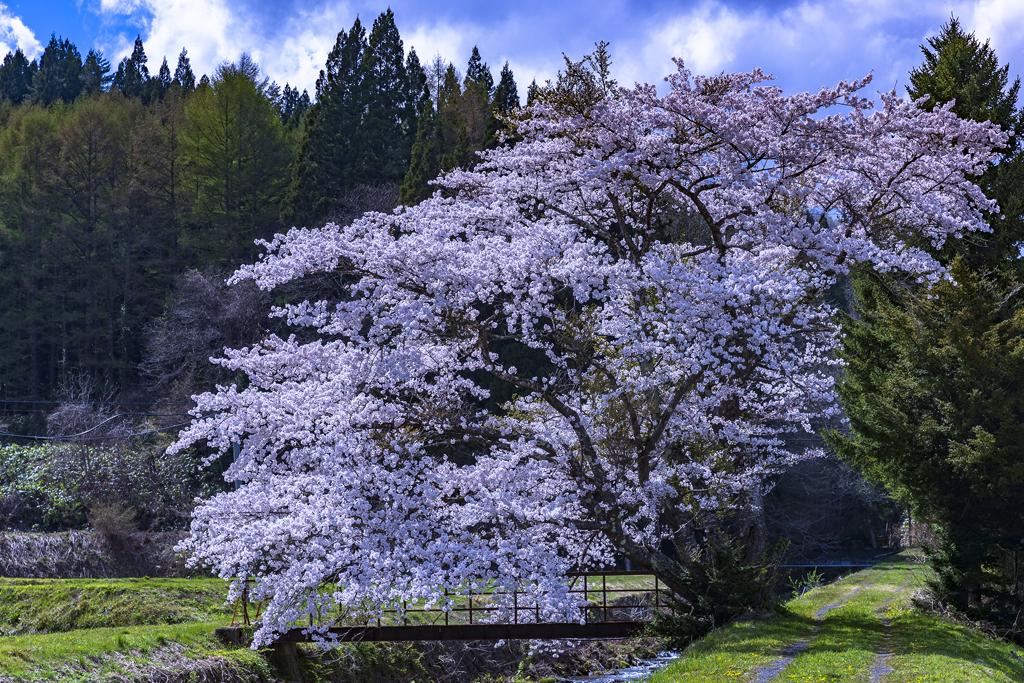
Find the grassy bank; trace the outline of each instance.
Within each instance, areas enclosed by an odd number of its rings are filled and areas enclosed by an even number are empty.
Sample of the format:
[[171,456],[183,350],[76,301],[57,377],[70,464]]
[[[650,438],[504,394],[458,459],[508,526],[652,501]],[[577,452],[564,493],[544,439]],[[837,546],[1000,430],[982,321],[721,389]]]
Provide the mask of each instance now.
[[692,645],[681,659],[652,676],[651,683],[704,683],[741,681],[762,683],[828,682],[933,683],[977,682],[1012,683],[1024,681],[1024,661],[1013,654],[1013,646],[913,609],[911,597],[925,586],[930,570],[907,552],[873,568],[854,574],[786,604],[775,617],[763,620],[752,619],[733,624]]

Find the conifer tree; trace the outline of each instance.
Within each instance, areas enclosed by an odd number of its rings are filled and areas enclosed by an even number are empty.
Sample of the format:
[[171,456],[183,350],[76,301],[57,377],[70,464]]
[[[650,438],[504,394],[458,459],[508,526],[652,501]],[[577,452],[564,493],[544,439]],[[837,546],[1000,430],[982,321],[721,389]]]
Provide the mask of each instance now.
[[22,50],[18,48],[14,53],[8,52],[0,68],[0,95],[15,104],[20,104],[31,92],[33,78],[39,67],[35,61],[29,62]]
[[146,98],[150,79],[145,52],[141,36],[137,36],[131,56],[123,59],[119,64],[112,85],[118,88],[124,96],[130,98],[135,97]]
[[357,168],[351,176],[352,182],[399,182],[407,170],[412,140],[402,127],[407,113],[408,86],[403,44],[395,25],[393,12],[389,9],[375,20],[368,39],[367,48],[361,66],[365,108],[365,113],[359,125],[358,138],[358,157],[355,161]]
[[484,149],[492,149],[499,144],[498,138],[500,132],[508,132],[508,128],[503,118],[507,116],[520,106],[517,86],[511,69],[507,61],[503,67],[497,88],[495,90],[485,136]]
[[285,219],[300,224],[309,224],[324,218],[336,209],[345,188],[354,179],[356,169],[353,156],[364,106],[362,61],[366,46],[365,30],[358,17],[349,31],[340,32],[316,83],[316,102],[310,109],[304,135],[283,211]]
[[76,46],[66,39],[58,39],[54,33],[39,62],[39,70],[34,76],[32,84],[32,99],[46,106],[58,101],[69,103],[73,102],[81,92],[83,86],[82,71],[83,65],[81,56]]
[[948,262],[956,254],[961,254],[972,268],[1012,269],[1023,275],[1024,262],[1019,259],[1019,243],[1024,241],[1024,156],[1020,139],[1024,132],[1024,115],[1017,107],[1021,79],[1008,83],[1009,64],[1001,66],[988,40],[982,45],[973,34],[965,33],[956,18],[951,18],[936,37],[928,39],[928,47],[921,46],[925,63],[911,71],[908,93],[914,99],[930,97],[922,106],[928,111],[954,100],[953,111],[963,118],[994,122],[1012,134],[1007,148],[1003,149],[1000,161],[990,166],[978,183],[1000,205],[1002,216],[992,221],[993,234],[974,236],[968,240],[953,240],[940,256]]
[[186,49],[183,48],[179,56],[174,76],[174,80],[185,94],[189,94],[195,89],[196,85],[195,77],[190,64]]
[[105,91],[112,79],[110,75],[111,65],[101,52],[90,50],[87,56],[82,70],[83,94],[92,95]]
[[[1009,625],[1024,606],[1024,593],[999,570],[1007,560],[1019,565],[1024,526],[1006,502],[1024,499],[1024,449],[1018,426],[1024,422],[1024,368],[1018,344],[1024,324],[1024,309],[1017,294],[1022,266],[1018,246],[1024,237],[1021,201],[1024,185],[1016,135],[1001,156],[976,182],[987,194],[1000,202],[1002,215],[988,220],[993,233],[968,239],[950,239],[936,257],[950,268],[955,283],[943,282],[934,287],[900,282],[881,274],[854,276],[856,317],[844,316],[843,357],[848,363],[839,393],[850,422],[850,434],[832,433],[829,438],[839,454],[910,507],[915,517],[932,524],[940,543],[932,558],[938,577],[933,587],[940,598],[974,616]],[[990,47],[963,31],[954,18],[923,49],[925,64],[911,72],[910,96],[931,98],[920,105],[928,110],[955,99],[954,111],[962,117],[991,122],[1019,134],[1022,114],[1017,108],[1018,81],[1007,87],[1008,66],[1001,67]]]
[[166,57],[164,57],[157,76],[150,81],[150,101],[160,101],[170,90],[173,80]]
[[419,119],[417,139],[412,148],[410,164],[400,191],[399,202],[410,207],[432,195],[433,189],[428,183],[439,176],[441,169],[439,143],[442,138],[438,117],[434,110],[432,102],[428,98],[423,112]]

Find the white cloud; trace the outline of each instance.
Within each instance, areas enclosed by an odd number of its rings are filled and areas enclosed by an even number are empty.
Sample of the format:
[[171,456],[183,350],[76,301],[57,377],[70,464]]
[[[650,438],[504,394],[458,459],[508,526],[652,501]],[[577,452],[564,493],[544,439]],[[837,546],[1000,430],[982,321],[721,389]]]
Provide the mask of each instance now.
[[[978,0],[969,14],[965,13],[963,17],[966,21],[965,29],[974,30],[980,40],[991,39],[991,44],[1002,64],[1007,62],[1005,55],[1016,54],[1019,59],[1024,48],[1024,3],[1019,0]],[[1013,64],[1019,72],[1024,65],[1020,64]]]
[[671,56],[682,57],[692,72],[743,71],[759,66],[777,75],[783,88],[797,82],[802,90],[833,84],[839,79],[859,78],[872,71],[875,77],[871,90],[905,86],[908,70],[922,59],[917,47],[953,14],[963,18],[965,26],[973,25],[982,40],[989,35],[1002,62],[1019,55],[1024,39],[1024,4],[1019,0],[984,0],[947,4],[865,0],[853,3],[842,0],[809,0],[773,12],[764,8],[742,12],[719,0],[708,0],[684,11],[659,15],[651,19],[643,31],[626,41],[621,81],[646,80],[672,72]]
[[36,38],[33,31],[26,26],[20,17],[11,14],[7,6],[0,2],[0,58],[8,52],[13,52],[20,48],[30,60],[35,58],[43,51],[43,46]]
[[[246,10],[231,5],[227,0],[102,0],[101,11],[114,14],[127,15],[143,24],[143,38],[151,72],[156,72],[165,55],[173,72],[181,48],[187,49],[192,68],[197,75],[213,73],[220,64],[237,59],[242,52],[250,54],[268,76],[282,85],[287,82],[311,89],[341,26],[347,28],[352,20],[344,4],[332,3],[311,11],[299,11],[275,28],[274,35],[263,35]],[[135,36],[119,35],[104,47],[114,64],[131,52]]]

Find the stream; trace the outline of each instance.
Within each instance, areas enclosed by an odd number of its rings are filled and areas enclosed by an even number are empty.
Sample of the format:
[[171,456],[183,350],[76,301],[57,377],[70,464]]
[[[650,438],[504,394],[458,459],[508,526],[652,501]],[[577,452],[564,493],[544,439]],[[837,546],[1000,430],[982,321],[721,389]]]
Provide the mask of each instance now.
[[679,653],[667,651],[658,654],[654,659],[638,660],[636,664],[632,666],[585,677],[575,677],[568,679],[572,683],[614,683],[622,681],[637,681],[645,678],[655,671],[665,666],[680,657]]

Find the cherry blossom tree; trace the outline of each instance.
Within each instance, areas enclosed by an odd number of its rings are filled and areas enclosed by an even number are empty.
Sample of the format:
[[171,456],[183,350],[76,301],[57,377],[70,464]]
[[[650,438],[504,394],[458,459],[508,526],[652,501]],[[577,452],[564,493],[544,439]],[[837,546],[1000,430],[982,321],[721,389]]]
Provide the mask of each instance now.
[[[422,204],[315,230],[295,228],[265,244],[267,254],[234,275],[268,289],[314,274],[331,273],[343,283],[343,297],[287,304],[276,310],[298,333],[227,353],[219,362],[249,379],[198,397],[195,423],[181,434],[176,449],[203,441],[224,454],[238,441],[242,452],[226,474],[241,486],[201,505],[184,548],[223,577],[254,577],[269,604],[256,643],[328,607],[376,610],[410,600],[445,601],[441,590],[485,582],[534,594],[543,620],[579,620],[583,615],[567,590],[566,572],[626,557],[682,594],[704,516],[756,504],[764,477],[806,453],[785,438],[836,412],[833,384],[837,328],[822,293],[850,268],[896,271],[934,282],[944,274],[925,250],[951,236],[985,228],[981,213],[996,209],[971,182],[1006,140],[996,126],[960,120],[945,106],[928,113],[888,92],[876,104],[858,94],[870,78],[807,94],[785,95],[760,71],[698,78],[679,65],[662,97],[652,85],[617,88],[601,60],[573,64],[514,125],[519,144],[487,152],[474,171],[455,171],[439,180],[440,192]],[[512,397],[499,407],[485,408],[498,384]]]

